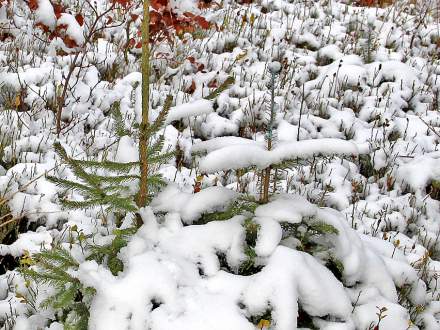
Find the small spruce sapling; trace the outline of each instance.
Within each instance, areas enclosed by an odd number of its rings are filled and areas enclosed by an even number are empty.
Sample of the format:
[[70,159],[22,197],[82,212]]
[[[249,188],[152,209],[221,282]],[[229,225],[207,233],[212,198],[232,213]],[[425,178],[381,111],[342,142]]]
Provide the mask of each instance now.
[[[275,117],[275,80],[277,76],[281,70],[281,64],[278,62],[272,62],[268,68],[271,75],[270,89],[271,93],[270,106],[270,116],[269,121],[266,132],[267,150],[272,150],[273,144],[273,128]],[[260,200],[263,203],[267,203],[269,199],[269,193],[271,170],[271,165],[263,171],[263,185],[262,194]]]
[[[84,200],[62,199],[62,205],[69,209],[85,209],[103,206],[103,211],[111,211],[121,213],[135,213],[141,208],[145,206],[154,194],[165,182],[159,174],[155,173],[155,169],[172,158],[175,154],[171,152],[162,153],[165,136],[157,134],[164,124],[173,101],[171,96],[167,96],[162,110],[156,120],[150,124],[149,117],[150,58],[151,29],[155,23],[150,21],[150,1],[143,0],[144,18],[142,28],[142,120],[139,131],[139,162],[125,163],[114,162],[106,159],[101,161],[93,160],[81,160],[70,157],[60,143],[55,143],[54,148],[62,162],[71,169],[77,180],[73,181],[55,176],[47,176],[48,180],[67,190],[77,191]],[[78,270],[79,264],[68,251],[61,247],[54,247],[53,249],[29,256],[21,271],[22,275],[37,284],[45,283],[56,290],[41,307],[50,307],[59,314],[65,329],[86,330],[88,325],[90,301],[94,294],[94,289],[84,287],[82,283],[68,272],[69,269]],[[101,246],[88,245],[89,254],[88,259],[106,264],[114,275],[123,270],[123,262],[117,258],[119,251],[127,244],[129,237],[136,232],[141,223],[139,218],[136,225],[125,229],[116,229],[113,233],[114,237],[110,244]],[[173,21],[171,25],[163,27],[163,23],[159,20],[156,24],[161,23],[161,29],[172,27],[177,31],[183,25],[186,31],[194,28],[190,23],[194,21],[202,28],[206,28],[210,25],[201,17],[187,14],[185,18]],[[118,111],[114,115],[116,136],[127,135],[122,122],[122,117]],[[214,99],[231,85],[234,79],[230,78],[209,95],[207,99]],[[153,1],[152,5],[156,16],[166,9],[163,4],[169,1]],[[125,184],[137,180],[140,188],[134,194]],[[128,1],[116,0],[112,2],[124,6]],[[80,242],[81,248],[84,242]],[[154,33],[158,33],[157,28]],[[83,237],[83,241],[88,241]]]

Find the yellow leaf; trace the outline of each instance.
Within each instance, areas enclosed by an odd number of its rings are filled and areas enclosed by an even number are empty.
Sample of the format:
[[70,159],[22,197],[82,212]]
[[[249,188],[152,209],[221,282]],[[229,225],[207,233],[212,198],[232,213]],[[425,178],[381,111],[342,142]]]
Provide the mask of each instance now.
[[257,327],[259,329],[269,329],[269,328],[271,324],[271,322],[269,320],[261,319],[258,324]]
[[18,95],[15,97],[15,101],[14,103],[16,108],[18,108],[21,104],[21,100],[20,95]]
[[85,241],[86,239],[86,237],[83,232],[80,232],[78,236],[78,240],[81,242]]
[[203,175],[200,175],[196,177],[196,181],[198,182],[202,182],[203,180]]
[[250,17],[250,24],[253,25],[255,21],[255,15],[252,13]]
[[27,303],[27,301],[26,297],[22,294],[18,292],[15,293],[16,298],[21,302],[19,303]]
[[35,262],[32,258],[29,253],[29,251],[25,250],[24,251],[23,255],[20,260],[20,264],[23,266],[30,266],[34,264],[35,264]]
[[238,61],[246,57],[247,53],[247,51],[244,51],[244,52],[240,54],[236,57],[236,61]]

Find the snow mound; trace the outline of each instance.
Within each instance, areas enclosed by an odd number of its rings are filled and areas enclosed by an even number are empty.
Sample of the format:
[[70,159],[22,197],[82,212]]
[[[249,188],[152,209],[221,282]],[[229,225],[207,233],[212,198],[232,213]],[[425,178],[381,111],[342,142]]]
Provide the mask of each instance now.
[[[121,252],[121,257],[125,265],[124,271],[116,276],[94,262],[82,263],[77,276],[83,283],[96,289],[97,294],[92,303],[89,329],[182,329],[224,329],[225,325],[230,330],[255,329],[249,318],[271,312],[273,329],[280,330],[296,329],[300,308],[313,318],[317,324],[324,324],[330,319],[344,329],[356,329],[371,321],[371,310],[378,306],[387,308],[387,326],[394,329],[402,329],[402,324],[408,324],[409,316],[406,310],[398,305],[395,287],[407,284],[417,287],[417,277],[402,252],[391,257],[387,243],[382,242],[383,248],[379,249],[370,241],[366,241],[347,225],[344,218],[334,210],[318,208],[299,196],[281,195],[268,204],[256,208],[254,220],[262,226],[256,244],[256,250],[262,267],[261,271],[249,276],[242,276],[235,273],[246,258],[244,239],[245,234],[244,215],[223,221],[214,221],[204,225],[183,225],[179,213],[168,213],[162,220],[153,214],[152,209],[145,209],[141,212],[144,224]],[[281,245],[281,223],[288,222],[293,224],[321,221],[333,226],[338,231],[324,236],[324,240],[335,257],[343,263],[343,276],[339,279],[314,256],[285,245]],[[218,190],[207,189],[193,196],[218,195]],[[161,198],[168,201],[172,191],[176,192],[175,187],[169,187]],[[156,208],[167,206],[155,201]],[[177,208],[185,209],[186,202]],[[192,197],[185,195],[186,200]]]
[[318,140],[307,140],[295,142],[281,143],[272,150],[265,150],[263,146],[248,144],[250,143],[229,146],[218,149],[211,152],[200,161],[199,166],[202,172],[212,173],[221,170],[246,168],[251,166],[255,166],[262,169],[274,164],[278,164],[284,161],[292,160],[298,157],[303,158],[311,157],[314,155],[357,155],[369,149],[366,145],[359,146],[352,142],[336,139],[320,139]]

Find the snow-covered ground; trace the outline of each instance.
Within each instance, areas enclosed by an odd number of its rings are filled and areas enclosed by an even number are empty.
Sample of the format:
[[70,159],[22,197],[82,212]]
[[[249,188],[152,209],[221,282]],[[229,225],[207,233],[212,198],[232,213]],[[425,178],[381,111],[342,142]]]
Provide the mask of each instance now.
[[[0,221],[21,218],[18,238],[0,243],[2,271],[0,278],[0,323],[4,329],[62,329],[67,316],[59,309],[40,307],[40,303],[54,292],[49,283],[36,285],[25,280],[17,269],[19,257],[25,267],[32,254],[59,244],[69,250],[80,266],[66,270],[84,286],[96,289],[90,305],[88,329],[177,330],[317,329],[336,330],[373,330],[440,329],[440,105],[440,26],[428,9],[434,2],[398,0],[391,6],[383,8],[351,6],[348,1],[259,0],[245,5],[229,0],[201,12],[216,27],[155,45],[152,63],[151,120],[157,118],[169,93],[175,99],[166,119],[164,151],[176,151],[176,158],[157,169],[170,183],[140,213],[144,223],[118,255],[124,266],[123,271],[113,275],[106,263],[89,260],[88,244],[107,244],[115,237],[114,229],[129,227],[135,219],[132,213],[122,218],[102,212],[102,208],[68,211],[59,202],[67,196],[80,200],[80,193],[66,192],[46,178],[46,173],[75,181],[74,173],[61,163],[52,146],[58,140],[74,158],[93,160],[107,159],[125,163],[138,161],[137,134],[141,119],[140,56],[137,47],[124,54],[128,32],[136,35],[141,18],[134,16],[132,23],[104,30],[81,56],[81,70],[74,71],[62,116],[62,133],[57,137],[55,112],[73,56],[66,47],[66,39],[84,45],[87,25],[81,25],[72,13],[56,15],[49,0],[38,0],[38,11],[30,11],[26,1],[0,1],[0,29],[11,35],[0,39],[0,208]],[[269,203],[255,203],[261,196],[262,174],[272,166]],[[52,28],[63,24],[66,36],[45,40],[43,31],[35,27],[36,22]],[[204,98],[232,75],[236,82],[212,101]],[[119,127],[114,112],[119,109],[124,127]],[[79,8],[76,1],[64,0],[65,7]],[[267,137],[273,138],[272,150],[267,150]],[[99,0],[96,7],[104,8],[106,1]]]

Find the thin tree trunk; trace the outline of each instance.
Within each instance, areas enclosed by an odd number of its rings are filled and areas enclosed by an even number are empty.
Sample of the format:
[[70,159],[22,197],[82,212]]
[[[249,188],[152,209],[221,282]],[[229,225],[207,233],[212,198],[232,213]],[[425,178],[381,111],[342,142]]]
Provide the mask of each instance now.
[[[264,203],[268,203],[269,199],[269,191],[270,181],[271,171],[272,167],[270,166],[263,171],[264,174],[263,177],[263,194],[261,197],[260,202]],[[272,140],[271,136],[268,140],[267,145],[267,150],[269,150],[269,152],[272,148]]]
[[[270,117],[269,124],[267,130],[267,150],[270,151],[272,150],[273,128],[274,121],[275,117],[275,77],[277,73],[276,71],[271,71],[271,89],[270,112]],[[269,202],[269,191],[271,171],[272,167],[268,166],[263,172],[264,173],[263,178],[263,193],[260,197],[260,202],[265,203]]]
[[140,128],[139,155],[141,176],[137,203],[138,207],[142,207],[146,206],[148,195],[148,144],[149,144],[147,131],[149,124],[149,96],[150,92],[149,88],[150,82],[150,55],[149,40],[150,32],[149,34],[150,15],[149,8],[150,0],[143,0],[142,43],[142,101],[142,120]]
[[270,183],[271,169],[271,165],[264,170],[265,175],[264,173],[263,193],[263,197],[262,195],[261,202],[263,203],[267,203],[269,200],[269,189]]

